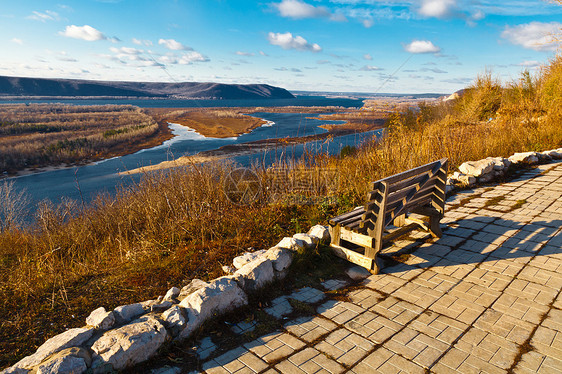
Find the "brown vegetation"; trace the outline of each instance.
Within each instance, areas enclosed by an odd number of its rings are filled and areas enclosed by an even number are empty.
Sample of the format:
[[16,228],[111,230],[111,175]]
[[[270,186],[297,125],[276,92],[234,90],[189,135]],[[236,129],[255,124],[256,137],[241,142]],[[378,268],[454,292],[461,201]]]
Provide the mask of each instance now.
[[[310,157],[288,167],[281,175],[275,169],[253,168],[265,187],[275,183],[289,183],[290,188],[264,188],[261,197],[251,205],[239,206],[228,200],[223,187],[226,177],[236,166],[215,164],[193,165],[164,174],[148,175],[140,184],[124,189],[114,197],[101,196],[88,207],[69,201],[59,206],[44,203],[39,207],[36,226],[22,229],[14,218],[0,235],[0,366],[5,366],[30,353],[47,338],[69,327],[82,326],[86,315],[97,306],[112,308],[118,305],[155,297],[171,286],[180,286],[195,277],[206,279],[221,275],[221,265],[229,264],[233,257],[249,248],[268,248],[283,236],[305,230],[311,225],[345,211],[363,201],[368,182],[444,157],[450,157],[452,169],[462,162],[492,156],[507,156],[515,152],[557,148],[562,146],[562,108],[559,104],[562,97],[562,58],[558,57],[535,78],[524,74],[521,80],[503,87],[487,73],[479,78],[459,99],[393,113],[390,117],[385,138],[365,145],[346,157]],[[308,175],[325,182],[322,188],[302,189],[297,177]]]
[[156,142],[161,142],[169,132],[167,128],[162,128],[149,116],[137,107],[109,105],[99,106],[79,106],[56,104],[33,104],[29,105],[17,104],[0,105],[0,173],[6,172],[11,173],[27,168],[34,168],[55,165],[84,162],[136,151]]

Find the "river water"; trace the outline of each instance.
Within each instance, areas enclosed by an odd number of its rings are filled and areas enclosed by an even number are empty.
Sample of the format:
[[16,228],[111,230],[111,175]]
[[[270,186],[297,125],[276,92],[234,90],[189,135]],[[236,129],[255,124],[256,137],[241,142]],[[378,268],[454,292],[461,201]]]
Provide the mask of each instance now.
[[[16,189],[25,189],[33,205],[44,199],[48,199],[55,203],[59,202],[64,198],[89,201],[99,193],[106,192],[113,194],[120,185],[128,185],[139,180],[140,175],[124,176],[117,174],[120,172],[158,163],[187,155],[194,155],[200,152],[212,150],[228,145],[245,143],[262,139],[292,137],[320,134],[327,131],[317,126],[328,123],[339,123],[343,121],[326,121],[315,119],[316,114],[289,113],[257,113],[252,115],[264,119],[269,123],[246,134],[231,138],[207,138],[183,126],[171,124],[172,131],[176,136],[161,145],[132,154],[101,161],[84,166],[67,168],[11,178],[15,183]],[[235,156],[230,159],[242,166],[248,166],[255,162],[270,164],[281,157],[297,160],[304,152],[338,154],[343,146],[356,146],[376,135],[380,130],[368,132],[336,137],[329,141],[323,140],[288,146],[248,155]],[[338,101],[341,106],[357,105],[358,100],[342,99],[332,99],[327,102]],[[187,107],[185,100],[180,103],[157,100],[162,107],[170,107],[174,104],[178,107]],[[332,103],[326,104],[326,100],[306,99],[311,105],[337,105]],[[237,106],[260,106],[254,99],[247,104],[237,100],[229,100],[229,102],[238,101]],[[89,100],[80,100],[83,105],[101,104]],[[136,104],[120,100],[121,104]],[[140,99],[145,105],[152,102]],[[221,100],[220,105],[231,104]],[[201,103],[206,100],[189,100]],[[104,100],[102,104],[114,104]],[[216,100],[213,106],[218,106]]]

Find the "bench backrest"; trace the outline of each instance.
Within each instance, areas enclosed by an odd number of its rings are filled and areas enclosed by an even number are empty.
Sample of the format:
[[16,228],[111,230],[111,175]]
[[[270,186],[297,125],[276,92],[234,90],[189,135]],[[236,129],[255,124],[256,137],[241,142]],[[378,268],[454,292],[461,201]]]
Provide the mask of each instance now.
[[445,188],[447,175],[448,159],[445,158],[371,183],[371,190],[368,194],[364,213],[359,224],[360,230],[372,236],[376,233],[380,233],[396,218],[406,213],[411,209],[428,206],[443,214],[445,201]]

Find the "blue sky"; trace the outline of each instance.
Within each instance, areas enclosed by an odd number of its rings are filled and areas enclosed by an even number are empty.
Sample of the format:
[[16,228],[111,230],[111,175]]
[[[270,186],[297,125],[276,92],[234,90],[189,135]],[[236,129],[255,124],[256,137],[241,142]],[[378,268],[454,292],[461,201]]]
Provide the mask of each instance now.
[[195,81],[237,83],[266,83],[294,90],[345,92],[393,93],[452,92],[471,84],[476,75],[487,70],[505,82],[516,79],[524,69],[535,70],[554,56],[557,46],[551,39],[562,28],[562,6],[547,1],[437,0],[288,0],[256,1],[228,0],[58,0],[14,1],[0,0],[0,75],[105,80],[162,81]]

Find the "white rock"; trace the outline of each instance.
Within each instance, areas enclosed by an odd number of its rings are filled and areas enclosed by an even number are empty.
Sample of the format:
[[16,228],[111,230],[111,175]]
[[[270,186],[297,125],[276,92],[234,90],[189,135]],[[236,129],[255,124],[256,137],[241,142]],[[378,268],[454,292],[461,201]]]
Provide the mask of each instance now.
[[346,270],[346,273],[348,277],[356,281],[365,279],[366,278],[372,275],[367,269],[361,266],[352,266]]
[[526,152],[522,153],[516,153],[513,155],[509,157],[509,161],[514,164],[522,163],[527,164],[535,164],[539,162],[539,160],[537,152]]
[[488,173],[490,174],[486,174],[479,177],[477,179],[479,183],[487,183],[493,180],[494,178],[494,173]]
[[286,249],[277,247],[271,247],[266,253],[266,258],[271,260],[273,267],[276,272],[283,272],[291,265],[292,261],[292,252]]
[[504,160],[507,160],[502,157],[488,157],[487,160],[491,160],[493,163],[493,170],[498,171],[503,171],[506,167]]
[[237,269],[231,266],[223,265],[222,268],[223,272],[229,275],[233,274]]
[[234,258],[233,263],[233,264],[236,269],[240,269],[241,268],[248,263],[254,261],[259,258],[263,257],[263,256],[266,251],[264,250],[257,250],[259,251],[251,252],[247,252],[241,255]]
[[174,305],[162,314],[162,318],[164,321],[167,328],[171,331],[173,336],[177,336],[181,330],[185,328],[186,324],[186,320],[182,308],[177,305]]
[[256,259],[256,260],[245,265],[234,274],[234,278],[245,292],[251,292],[261,288],[268,283],[273,281],[275,277],[272,261],[264,257]]
[[91,364],[91,357],[87,349],[74,347],[59,352],[50,357],[35,368],[37,374],[49,374],[53,373],[62,374],[80,374],[85,372]]
[[181,301],[180,306],[186,308],[188,326],[180,333],[180,338],[186,338],[206,320],[212,317],[214,313],[220,314],[228,311],[232,311],[234,308],[248,304],[248,300],[246,295],[235,280],[226,276],[215,279],[206,286],[194,292]]
[[148,315],[135,320],[128,324],[119,328],[105,332],[101,337],[94,342],[91,348],[95,354],[92,366],[95,370],[108,364],[115,370],[120,370],[138,363],[145,361],[155,354],[166,339],[168,335],[166,329],[157,319],[152,316]]
[[145,310],[141,304],[142,303],[137,303],[133,304],[125,305],[116,307],[113,311],[117,322],[121,324],[130,322],[132,320],[145,313]]
[[180,289],[176,287],[171,287],[167,292],[164,297],[164,300],[168,300],[168,301],[176,299],[179,295],[181,291]]
[[28,374],[29,372],[29,370],[21,368],[14,367],[10,367],[0,371],[0,374]]
[[314,225],[308,232],[308,234],[317,238],[321,241],[325,242],[329,242],[330,240],[330,235],[329,231],[327,227],[322,225]]
[[302,233],[298,233],[293,235],[294,239],[303,241],[305,243],[305,247],[309,249],[316,247],[317,243],[319,242],[319,238],[315,237],[317,236],[312,236],[308,234]]
[[83,328],[76,328],[70,329],[49,339],[37,349],[37,351],[32,355],[24,358],[14,365],[15,367],[28,369],[40,363],[49,356],[64,349],[81,345],[93,335],[94,329],[92,328],[87,327]]
[[115,322],[115,317],[112,311],[107,312],[104,307],[100,307],[90,313],[90,314],[86,319],[86,324],[93,327],[98,330],[106,330],[112,327]]
[[289,237],[284,237],[276,246],[276,247],[289,249],[289,250],[293,251],[297,251],[305,249],[305,243],[301,240]]
[[151,307],[160,302],[157,300],[149,300],[138,303],[142,306],[142,307],[145,312],[149,312],[151,309]]
[[160,302],[162,303],[152,305],[151,307],[151,311],[159,313],[164,311],[170,308],[173,304],[174,303],[168,300],[167,300],[165,301]]
[[542,152],[542,154],[549,157],[553,159],[562,159],[562,149],[559,149],[555,150],[551,150]]
[[187,285],[182,288],[178,297],[179,300],[181,300],[187,296],[200,289],[209,285],[210,284],[206,282],[195,278]]
[[476,177],[486,174],[492,171],[494,167],[494,162],[488,158],[483,160],[473,161],[469,161],[462,164],[459,168],[460,172],[469,175]]

